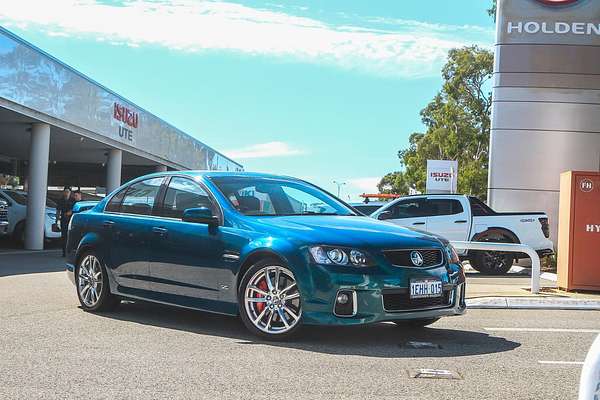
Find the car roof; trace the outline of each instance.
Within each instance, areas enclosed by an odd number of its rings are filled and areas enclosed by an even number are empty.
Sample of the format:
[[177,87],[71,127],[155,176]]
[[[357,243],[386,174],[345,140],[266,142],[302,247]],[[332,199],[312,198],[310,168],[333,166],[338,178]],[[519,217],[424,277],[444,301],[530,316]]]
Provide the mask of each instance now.
[[146,175],[148,176],[157,175],[155,176],[176,175],[187,175],[195,177],[217,178],[220,177],[251,177],[260,178],[301,180],[301,179],[289,176],[272,174],[256,172],[248,172],[218,171],[190,170],[185,170],[183,171],[177,171],[161,172],[150,175]]

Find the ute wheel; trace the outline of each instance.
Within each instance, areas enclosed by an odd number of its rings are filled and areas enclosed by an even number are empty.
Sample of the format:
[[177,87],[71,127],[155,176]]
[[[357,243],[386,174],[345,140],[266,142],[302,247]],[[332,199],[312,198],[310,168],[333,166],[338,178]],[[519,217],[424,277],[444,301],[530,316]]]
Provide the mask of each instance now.
[[15,227],[13,233],[13,241],[19,245],[23,246],[25,241],[25,221],[20,221]]
[[[511,268],[514,261],[514,256],[510,254],[500,252],[488,251],[472,251],[470,258],[470,263],[473,268],[484,275],[505,275]],[[514,243],[512,239],[505,235],[499,232],[500,233],[491,233],[481,238],[479,238],[475,241],[481,242]]]
[[105,267],[98,256],[93,252],[87,252],[80,258],[75,270],[75,280],[78,297],[82,308],[86,311],[109,311],[115,309],[120,303],[120,299],[110,292],[107,272]]
[[495,252],[490,251],[486,252],[478,252],[472,256],[470,263],[473,268],[484,275],[503,275],[507,273],[512,266],[514,260],[513,256]]
[[241,319],[249,331],[258,336],[271,340],[284,340],[295,334],[302,325],[302,302],[300,293],[293,273],[278,260],[262,260],[253,265],[245,273],[238,288],[238,299]]
[[426,319],[401,320],[392,321],[399,327],[410,329],[416,329],[423,328],[436,322],[441,318],[428,318]]

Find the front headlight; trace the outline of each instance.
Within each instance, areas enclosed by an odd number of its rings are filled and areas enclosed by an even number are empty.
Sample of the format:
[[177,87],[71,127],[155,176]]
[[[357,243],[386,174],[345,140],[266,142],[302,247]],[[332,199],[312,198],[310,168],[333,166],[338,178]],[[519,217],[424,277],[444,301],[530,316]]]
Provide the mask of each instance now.
[[447,244],[446,247],[449,263],[460,264],[460,259],[455,249],[451,244]]
[[47,216],[53,223],[56,222],[56,213],[49,212],[46,214]]
[[359,267],[364,267],[373,266],[374,264],[371,257],[366,253],[358,249],[334,247],[332,246],[314,246],[309,248],[312,257],[315,263],[319,264],[352,266]]

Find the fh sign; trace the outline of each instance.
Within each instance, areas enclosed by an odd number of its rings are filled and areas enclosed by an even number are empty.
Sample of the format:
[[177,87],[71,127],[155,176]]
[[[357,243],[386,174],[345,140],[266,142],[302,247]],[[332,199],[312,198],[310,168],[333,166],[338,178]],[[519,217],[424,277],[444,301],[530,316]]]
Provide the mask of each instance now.
[[458,161],[446,160],[427,160],[427,167],[426,193],[456,193],[457,188],[458,168]]
[[561,174],[558,255],[558,281],[559,287],[571,290],[575,289],[588,290],[600,290],[600,254],[598,250],[600,242],[600,172],[569,171]]

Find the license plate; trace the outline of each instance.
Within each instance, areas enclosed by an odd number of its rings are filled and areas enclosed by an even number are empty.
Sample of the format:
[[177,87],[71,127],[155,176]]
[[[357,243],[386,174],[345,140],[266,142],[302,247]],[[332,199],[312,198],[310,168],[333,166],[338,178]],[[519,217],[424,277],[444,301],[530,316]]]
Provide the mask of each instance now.
[[410,281],[410,298],[413,299],[423,298],[438,297],[442,296],[442,284],[441,280],[435,279],[416,279]]

